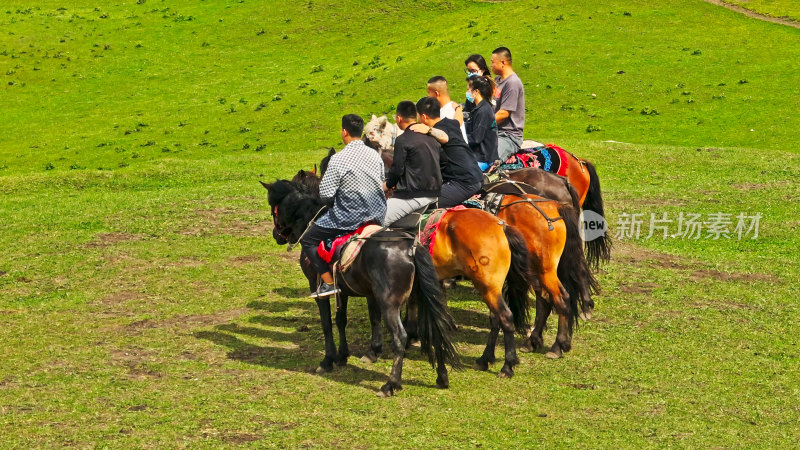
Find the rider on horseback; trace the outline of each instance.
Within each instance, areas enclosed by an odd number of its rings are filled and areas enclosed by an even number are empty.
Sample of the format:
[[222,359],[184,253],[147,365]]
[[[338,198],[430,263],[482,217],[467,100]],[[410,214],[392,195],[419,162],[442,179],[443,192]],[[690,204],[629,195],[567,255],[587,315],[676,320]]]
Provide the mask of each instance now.
[[347,114],[342,119],[341,139],[345,145],[344,149],[330,158],[329,164],[320,184],[320,197],[330,208],[307,231],[301,240],[302,250],[309,260],[312,268],[320,275],[322,281],[312,298],[328,297],[339,292],[333,285],[333,278],[328,264],[319,256],[317,249],[321,241],[343,235],[355,230],[364,223],[371,221],[382,223],[386,212],[386,201],[382,188],[384,180],[384,166],[380,156],[372,149],[366,146],[361,139],[364,123],[360,116],[353,114]]

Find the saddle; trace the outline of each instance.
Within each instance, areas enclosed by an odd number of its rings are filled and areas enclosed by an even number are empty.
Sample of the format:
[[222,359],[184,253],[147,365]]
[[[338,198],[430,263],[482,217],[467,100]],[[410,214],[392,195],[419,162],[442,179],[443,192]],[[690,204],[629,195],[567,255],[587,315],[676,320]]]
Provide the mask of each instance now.
[[[533,186],[524,183],[508,180],[501,180],[484,185],[478,195],[464,202],[468,207],[481,209],[493,215],[497,216],[502,208],[518,203],[527,203],[533,206],[542,216],[547,221],[549,230],[554,230],[553,223],[564,218],[560,217],[550,218],[541,208],[537,203],[544,202],[550,202],[551,200],[544,198],[526,198],[528,194],[540,196],[540,192]],[[513,195],[519,199],[503,206],[502,203],[506,195]]]
[[358,254],[367,238],[372,235],[384,229],[382,226],[373,224],[364,224],[356,230],[352,232],[327,241],[320,242],[317,251],[321,258],[329,264],[334,263],[338,266],[339,270],[343,271],[350,267]]
[[555,173],[561,176],[565,176],[568,165],[567,154],[565,150],[553,144],[547,144],[543,145],[539,144],[539,146],[533,147],[527,147],[523,145],[521,149],[498,166],[498,170],[511,170],[532,167],[540,168],[548,172]]

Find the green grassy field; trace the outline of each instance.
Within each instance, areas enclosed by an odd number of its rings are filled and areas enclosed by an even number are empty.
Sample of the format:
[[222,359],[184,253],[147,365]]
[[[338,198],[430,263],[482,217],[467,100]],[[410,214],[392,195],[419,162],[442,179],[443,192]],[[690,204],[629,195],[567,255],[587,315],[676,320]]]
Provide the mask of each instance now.
[[[381,2],[132,1],[119,4],[16,0],[0,8],[0,337],[0,447],[310,446],[323,447],[566,447],[788,447],[800,440],[800,366],[797,334],[800,269],[797,262],[800,155],[798,151],[800,30],[758,21],[701,1],[631,2],[559,2],[395,1]],[[429,77],[440,73],[451,80],[455,99],[462,97],[463,58],[476,51],[487,56],[498,45],[510,46],[527,95],[526,137],[558,144],[594,162],[600,174],[612,228],[627,214],[644,214],[641,238],[616,241],[613,261],[597,274],[602,286],[594,319],[577,329],[573,351],[557,362],[526,353],[512,380],[496,379],[498,364],[487,373],[468,370],[451,374],[451,390],[436,390],[434,372],[415,349],[405,364],[403,392],[386,401],[372,395],[389,374],[389,358],[367,366],[354,357],[349,366],[322,377],[309,373],[323,357],[318,315],[292,253],[274,244],[262,181],[286,178],[320,160],[323,146],[340,146],[338,127],[342,113],[383,114],[403,99],[418,100]],[[762,215],[758,239],[646,239],[650,213],[675,219],[679,213]],[[448,294],[459,328],[456,339],[467,363],[479,356],[489,331],[486,310],[466,282]],[[360,356],[369,344],[369,326],[363,299],[350,304],[350,352]]]

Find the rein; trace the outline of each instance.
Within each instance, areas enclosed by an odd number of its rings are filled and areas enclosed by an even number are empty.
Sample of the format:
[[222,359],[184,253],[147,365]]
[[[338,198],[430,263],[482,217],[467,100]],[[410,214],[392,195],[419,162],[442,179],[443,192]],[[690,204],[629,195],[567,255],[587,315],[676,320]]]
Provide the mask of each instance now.
[[525,196],[529,195],[529,193],[525,192],[520,185],[527,186],[536,189],[535,187],[525,183],[512,180],[506,180],[502,183],[499,183],[486,189],[487,193],[492,191],[496,187],[508,184],[513,185],[520,193],[512,193],[506,195],[513,195],[521,198],[521,199],[504,205],[500,204],[499,209],[503,209],[515,204],[524,203],[531,204],[542,216],[546,220],[548,224],[549,231],[554,231],[553,222],[564,219],[561,216],[554,218],[549,217],[541,208],[537,203],[553,201],[545,198],[532,199]]
[[[290,242],[287,247],[287,251],[291,251],[302,239],[310,229],[314,222],[318,217],[327,207],[323,205],[317,212],[311,220],[303,232],[298,238],[295,242]],[[277,207],[273,209],[273,220],[274,226],[278,231],[280,236],[284,238],[288,241],[288,236],[284,233],[286,228],[280,227],[277,221],[278,214],[277,211]]]

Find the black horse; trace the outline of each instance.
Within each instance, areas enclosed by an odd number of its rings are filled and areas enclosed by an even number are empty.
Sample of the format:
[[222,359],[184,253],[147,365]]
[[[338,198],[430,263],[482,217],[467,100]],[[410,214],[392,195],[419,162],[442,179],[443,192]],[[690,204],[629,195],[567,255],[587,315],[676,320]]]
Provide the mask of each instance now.
[[[317,299],[325,342],[325,356],[317,370],[318,373],[332,370],[334,365],[346,365],[349,354],[345,331],[347,320],[347,303],[350,296],[366,296],[372,330],[371,355],[380,353],[382,345],[380,323],[382,317],[391,335],[394,358],[389,381],[380,388],[379,396],[390,396],[401,389],[402,364],[407,342],[407,334],[402,324],[400,313],[402,305],[412,296],[419,307],[420,320],[418,327],[421,349],[437,372],[436,385],[441,388],[449,387],[446,364],[457,367],[461,365],[450,335],[455,329],[455,324],[446,306],[430,255],[425,248],[417,244],[413,236],[397,231],[381,231],[366,240],[357,258],[346,272],[335,274],[338,285],[342,290],[338,297],[336,319],[340,341],[337,353],[333,338],[331,319],[331,307],[329,298]],[[323,206],[321,200],[300,183],[279,179],[273,184],[262,183],[267,190],[274,223],[273,236],[279,244],[296,243],[313,218]],[[300,263],[312,291],[317,288],[317,275],[301,253]]]

